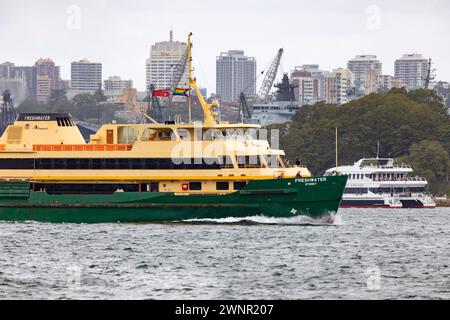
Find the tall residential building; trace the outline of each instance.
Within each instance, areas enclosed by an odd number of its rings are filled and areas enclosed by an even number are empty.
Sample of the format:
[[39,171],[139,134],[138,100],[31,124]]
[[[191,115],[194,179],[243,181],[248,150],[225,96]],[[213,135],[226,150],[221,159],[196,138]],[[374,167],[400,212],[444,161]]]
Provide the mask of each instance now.
[[319,69],[318,65],[310,64],[296,67],[291,73],[291,78],[295,87],[294,92],[296,100],[300,101],[302,105],[309,104],[313,104],[325,99],[325,73]]
[[[377,92],[372,90],[374,88],[368,89],[366,88],[373,86],[373,78],[378,76],[382,74],[382,63],[378,60],[376,55],[357,55],[356,57],[348,61],[347,68],[354,74],[356,94],[361,96],[362,95]],[[369,79],[366,77],[369,76]]]
[[[53,90],[60,89],[61,86],[60,67],[55,65],[55,63],[50,59],[44,59],[42,58],[35,62],[35,71],[36,77],[44,76],[48,77],[51,83],[51,85],[50,89]],[[37,97],[37,93],[36,91],[36,95]],[[36,80],[37,82],[37,77]]]
[[352,72],[347,69],[339,68],[325,74],[325,99],[326,103],[335,104],[339,105],[344,104],[350,101],[350,93],[352,89],[354,82],[354,76]]
[[75,62],[71,62],[71,91],[78,93],[92,93],[99,89],[102,85],[102,63],[91,62],[86,59]]
[[27,93],[28,96],[32,96],[35,97],[36,93],[36,67],[34,66],[14,66],[12,69],[14,74],[14,78],[21,78],[25,80],[26,87],[28,92]]
[[36,101],[43,103],[47,103],[51,93],[52,89],[53,81],[49,76],[45,75],[38,75],[36,78]]
[[301,70],[294,70],[291,74],[291,78],[294,86],[294,90],[295,100],[300,102],[301,105],[313,104],[317,102],[318,93],[318,89],[319,85],[317,80],[314,80],[312,76],[309,72]]
[[409,90],[413,90],[425,87],[425,79],[427,75],[428,67],[428,60],[424,58],[422,54],[404,54],[401,58],[395,61],[395,77],[405,83]]
[[133,87],[133,81],[131,80],[122,80],[120,76],[112,76],[105,80],[104,81],[104,87],[105,95],[117,96],[123,94],[124,89],[129,89]]
[[14,77],[13,67],[14,69],[14,63],[9,62],[5,62],[0,64],[0,78],[7,79],[15,78]]
[[180,70],[184,67],[185,70],[179,84],[184,85],[187,81],[187,68],[181,64],[185,64],[184,58],[186,54],[187,46],[186,42],[173,41],[173,33],[171,30],[169,41],[157,42],[151,46],[150,55],[146,62],[146,79],[147,91],[151,83],[157,89],[164,89],[172,87],[172,80]]
[[25,96],[35,96],[35,86],[36,68],[33,66],[15,66],[15,64],[10,62],[0,63],[0,79],[2,79],[10,81],[15,80],[16,83],[21,83],[27,91],[22,94]]
[[252,95],[256,93],[256,61],[254,57],[246,57],[243,50],[231,50],[223,53],[216,58],[216,95],[220,96],[223,101],[238,101],[239,97],[242,92],[248,95]]
[[379,72],[379,70],[373,69],[367,69],[365,73],[364,80],[364,95],[368,95],[372,93],[376,93],[379,91],[380,83],[380,77],[382,76]]

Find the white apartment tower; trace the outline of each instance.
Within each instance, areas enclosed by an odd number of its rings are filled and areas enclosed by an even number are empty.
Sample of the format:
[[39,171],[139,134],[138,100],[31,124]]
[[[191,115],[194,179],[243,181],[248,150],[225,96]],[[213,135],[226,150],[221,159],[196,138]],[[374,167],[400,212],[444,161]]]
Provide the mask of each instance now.
[[325,99],[326,103],[335,104],[339,105],[344,104],[350,101],[349,93],[352,89],[354,81],[354,76],[352,72],[347,69],[339,68],[325,74]]
[[[146,62],[146,85],[148,90],[151,83],[157,89],[163,89],[170,88],[174,77],[177,71],[180,70],[182,61],[187,49],[187,45],[185,42],[173,41],[173,32],[170,30],[170,37],[169,41],[157,42],[151,46],[150,55]],[[187,69],[186,67],[182,77],[181,76],[180,86],[184,86],[187,82]]]
[[254,95],[256,92],[256,61],[254,57],[246,57],[243,50],[232,50],[222,53],[216,59],[216,95],[220,96],[223,101],[233,102],[238,100],[240,95],[242,92],[248,95]]
[[401,58],[395,61],[395,77],[401,81],[406,85],[409,90],[413,90],[425,87],[425,79],[427,75],[428,67],[428,60],[420,54],[404,54]]
[[110,95],[115,96],[124,94],[123,93],[124,89],[129,89],[133,87],[133,81],[131,80],[122,80],[120,76],[112,76],[105,80],[104,81],[104,90],[106,95]]
[[91,62],[86,59],[75,62],[71,62],[71,91],[78,93],[92,93],[101,88],[102,84],[102,63]]
[[376,55],[357,55],[356,57],[348,61],[347,68],[354,74],[356,93],[358,95],[363,95],[371,93],[378,91],[373,89],[374,82],[376,82],[375,78],[382,75],[382,63],[378,60]]
[[325,72],[320,70],[319,69],[319,65],[309,64],[296,67],[291,73],[291,78],[293,83],[295,87],[294,89],[295,99],[300,102],[301,105],[312,104],[316,103],[325,99]]

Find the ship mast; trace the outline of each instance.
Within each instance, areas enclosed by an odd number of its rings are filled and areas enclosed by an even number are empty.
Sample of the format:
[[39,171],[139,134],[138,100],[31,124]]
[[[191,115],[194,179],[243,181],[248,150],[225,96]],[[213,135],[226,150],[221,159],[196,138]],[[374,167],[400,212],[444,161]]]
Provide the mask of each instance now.
[[[215,112],[213,109],[217,108],[217,104],[208,104],[201,93],[199,88],[196,82],[196,78],[193,77],[192,72],[192,48],[191,39],[192,33],[189,33],[188,38],[188,51],[187,49],[188,57],[187,56],[188,64],[188,86],[194,88],[198,99],[203,110],[204,116],[204,125],[209,126],[213,126],[217,124],[215,116]],[[188,108],[190,109],[190,103]]]

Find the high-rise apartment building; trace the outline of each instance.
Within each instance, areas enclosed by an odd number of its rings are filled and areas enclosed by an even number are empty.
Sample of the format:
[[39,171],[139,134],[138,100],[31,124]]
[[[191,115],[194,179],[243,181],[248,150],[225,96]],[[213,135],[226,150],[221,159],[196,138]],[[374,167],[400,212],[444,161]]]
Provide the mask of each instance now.
[[302,106],[308,104],[313,104],[325,99],[325,73],[319,69],[318,65],[311,64],[309,65],[303,65],[295,68],[291,73],[291,78],[294,85],[294,92],[296,100],[300,102]]
[[131,80],[122,80],[120,76],[112,76],[105,80],[104,81],[104,87],[105,95],[109,95],[113,96],[122,95],[124,90],[125,89],[129,89],[133,87],[133,81]]
[[146,79],[147,91],[151,83],[156,89],[165,89],[171,87],[173,79],[178,77],[178,75],[184,67],[184,71],[179,84],[181,86],[187,83],[187,68],[185,64],[187,45],[185,42],[173,41],[173,32],[170,31],[170,41],[157,42],[151,46],[150,55],[146,63]]
[[382,75],[382,63],[378,60],[376,55],[357,55],[356,57],[348,61],[347,68],[353,73],[354,77],[354,82],[356,93],[356,95],[360,96],[374,92],[378,90],[373,88],[374,80],[377,76]]
[[327,103],[340,105],[346,103],[350,101],[350,93],[352,90],[354,82],[354,76],[352,72],[347,69],[339,68],[325,74],[325,100]]
[[395,61],[395,77],[401,81],[406,85],[409,90],[413,90],[425,87],[425,80],[427,75],[428,69],[428,60],[420,54],[405,54],[400,58]]
[[78,93],[92,93],[101,88],[102,84],[102,63],[91,62],[86,59],[75,62],[71,62],[71,91]]
[[42,58],[35,62],[35,69],[36,77],[44,76],[48,77],[51,83],[51,85],[50,89],[53,90],[59,89],[61,86],[60,67],[55,65],[55,64],[52,60],[47,58],[45,59]]
[[243,50],[232,50],[222,53],[216,59],[216,95],[220,96],[223,101],[233,102],[238,100],[241,93],[245,93],[247,95],[252,95],[256,93],[256,62],[255,58],[245,56]]
[[52,91],[53,81],[49,76],[45,75],[38,75],[36,78],[36,101],[43,103],[47,103]]

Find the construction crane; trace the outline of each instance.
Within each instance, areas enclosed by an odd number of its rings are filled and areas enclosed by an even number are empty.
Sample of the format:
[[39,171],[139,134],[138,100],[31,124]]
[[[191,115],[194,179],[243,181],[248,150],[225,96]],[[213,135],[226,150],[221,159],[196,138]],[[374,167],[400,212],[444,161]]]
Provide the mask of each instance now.
[[284,51],[282,48],[280,48],[275,58],[266,73],[264,78],[260,89],[258,94],[261,99],[265,102],[267,102],[271,89],[273,88],[276,77],[280,64],[281,59]]
[[0,134],[3,134],[7,127],[15,122],[16,115],[11,94],[9,90],[5,90],[2,95],[1,116],[0,130]]

